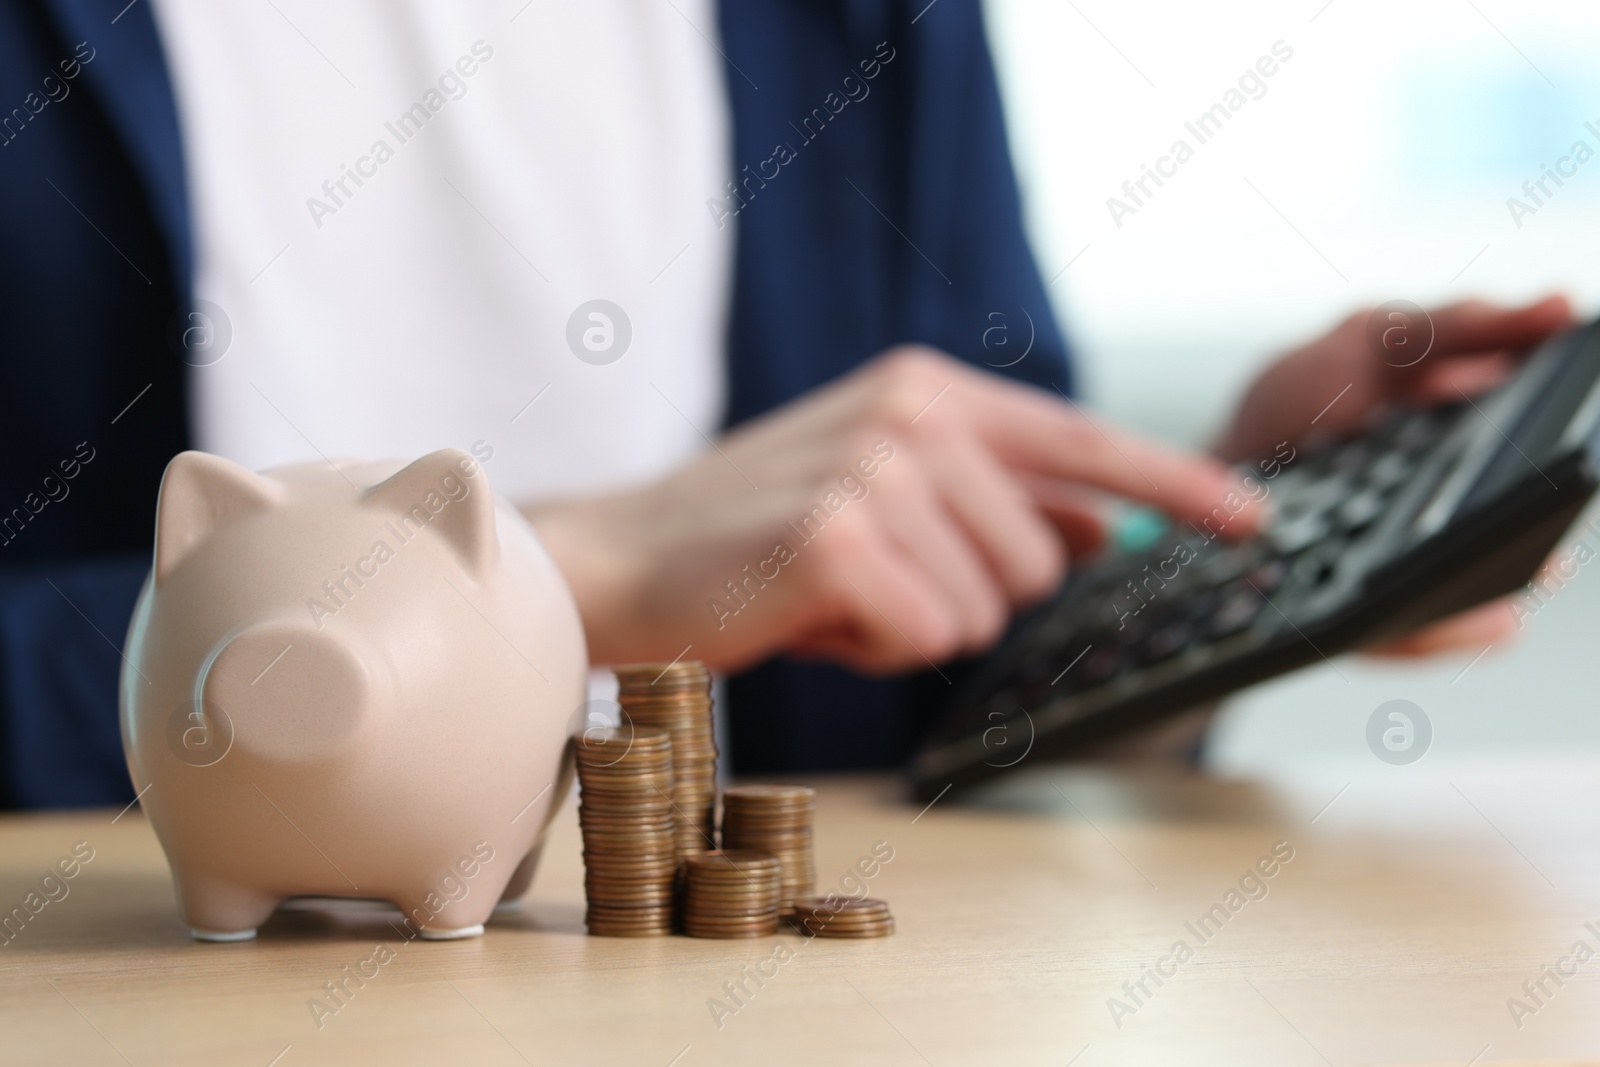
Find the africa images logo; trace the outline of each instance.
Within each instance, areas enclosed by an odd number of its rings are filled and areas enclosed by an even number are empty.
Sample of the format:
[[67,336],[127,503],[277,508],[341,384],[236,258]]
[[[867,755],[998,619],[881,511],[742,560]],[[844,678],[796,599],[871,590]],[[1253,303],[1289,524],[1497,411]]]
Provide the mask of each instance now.
[[605,299],[594,299],[579,305],[569,316],[565,332],[568,347],[578,359],[590,365],[601,366],[611,364],[622,358],[630,346],[632,335],[631,319],[619,305]]
[[1380,704],[1369,716],[1366,727],[1366,738],[1369,749],[1380,761],[1396,766],[1408,765],[1421,759],[1430,747],[1433,733],[1430,719],[1421,707],[1410,701],[1398,699]]

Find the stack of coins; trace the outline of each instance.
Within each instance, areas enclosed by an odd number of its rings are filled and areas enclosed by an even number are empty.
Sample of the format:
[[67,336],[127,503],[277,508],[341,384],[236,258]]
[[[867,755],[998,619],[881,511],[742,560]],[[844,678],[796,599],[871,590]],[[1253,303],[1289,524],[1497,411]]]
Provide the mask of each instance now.
[[730,788],[723,792],[722,844],[725,849],[756,851],[778,857],[781,868],[780,903],[786,908],[797,898],[810,896],[814,892],[815,876],[812,821],[815,791],[805,786],[750,785]]
[[871,938],[888,936],[894,932],[894,921],[885,901],[865,897],[858,900],[829,897],[798,900],[788,914],[790,923],[801,931],[813,936],[841,938]]
[[716,850],[698,853],[685,859],[686,879],[683,920],[684,932],[691,936],[711,938],[751,938],[769,935],[778,929],[781,912],[779,905],[780,867],[777,858],[756,852]]
[[701,663],[691,661],[668,664],[638,664],[614,668],[619,684],[618,700],[626,721],[638,728],[664,730],[671,736],[674,779],[673,799],[677,818],[677,843],[679,859],[714,847],[714,811],[716,787],[716,755],[709,673]]
[[583,837],[588,909],[586,921],[591,934],[607,936],[652,936],[672,933],[677,862],[676,827],[673,806],[673,757],[671,737],[659,730],[604,728],[587,730],[577,741],[577,768],[580,785],[579,819]]

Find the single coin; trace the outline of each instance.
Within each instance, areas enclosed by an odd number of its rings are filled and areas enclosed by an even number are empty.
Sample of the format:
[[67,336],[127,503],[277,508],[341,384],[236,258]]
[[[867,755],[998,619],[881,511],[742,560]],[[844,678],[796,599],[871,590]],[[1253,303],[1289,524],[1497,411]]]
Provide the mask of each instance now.
[[608,872],[588,871],[585,878],[586,886],[604,888],[611,892],[626,893],[653,893],[671,890],[676,891],[676,873],[636,876],[632,874],[615,874]]
[[654,779],[673,775],[673,761],[668,759],[641,761],[636,763],[625,757],[616,761],[603,764],[578,763],[578,777],[580,782],[625,781],[642,778]]
[[715,875],[730,871],[767,870],[776,870],[778,865],[775,858],[755,852],[732,850],[707,850],[688,859],[691,870]]
[[783,884],[777,878],[763,877],[754,879],[723,882],[707,880],[695,877],[691,872],[687,880],[688,887],[691,892],[709,897],[714,896],[725,898],[777,893]]
[[856,929],[847,929],[831,927],[814,928],[808,927],[803,931],[812,936],[825,938],[860,939],[883,937],[889,936],[895,932],[895,922],[891,919],[875,926]]
[[860,898],[838,897],[831,898],[818,896],[795,902],[797,909],[806,908],[835,913],[846,912],[879,912],[888,910],[888,903],[880,899],[867,897]]
[[586,862],[593,866],[643,871],[647,869],[663,868],[675,872],[681,861],[677,851],[668,847],[646,852],[625,851],[620,853],[604,850],[583,849],[582,855]]
[[778,894],[781,890],[782,884],[778,879],[763,878],[750,881],[724,882],[711,882],[695,878],[691,872],[685,881],[690,892],[710,898],[715,897],[720,899]]
[[614,810],[634,810],[653,813],[665,811],[676,814],[674,803],[679,808],[683,802],[676,797],[670,775],[661,779],[611,782],[580,782],[580,801],[588,801],[592,807]]
[[675,827],[641,820],[596,823],[592,822],[584,822],[581,826],[585,839],[625,837],[643,840],[657,840],[664,844],[671,844],[676,835]]
[[670,862],[676,865],[679,853],[669,842],[663,843],[656,839],[597,838],[585,835],[584,854],[597,858],[616,860],[633,860],[640,863],[663,864]]
[[763,802],[802,800],[808,802],[813,801],[816,795],[815,788],[801,785],[767,784],[746,784],[728,787],[727,795],[741,801],[748,800]]
[[688,936],[707,939],[750,939],[768,936],[777,932],[780,924],[774,923],[769,926],[752,927],[745,929],[733,930],[703,927],[691,924],[686,920],[683,931]]
[[670,674],[678,675],[698,672],[706,674],[706,669],[701,661],[687,660],[676,660],[671,662],[655,663],[636,663],[614,666],[613,671],[619,678],[644,676],[655,677]]
[[736,883],[745,881],[770,879],[776,880],[780,879],[781,864],[777,857],[764,853],[744,851],[736,853],[752,859],[739,861],[736,865],[717,867],[706,867],[699,862],[706,854],[706,850],[702,850],[686,858],[695,878],[710,883]]
[[626,913],[591,912],[585,914],[585,924],[594,927],[602,925],[615,929],[633,929],[670,928],[674,923],[667,912],[659,912],[649,915],[631,916]]
[[586,790],[632,790],[659,787],[669,791],[676,786],[677,777],[668,766],[658,770],[645,771],[631,768],[622,770],[611,768],[602,771],[587,769],[579,771],[579,784]]
[[725,898],[756,896],[777,893],[781,888],[782,883],[778,879],[767,877],[760,877],[750,880],[726,881],[709,881],[695,877],[694,873],[685,871],[685,881],[687,890],[710,898],[727,899]]
[[805,907],[797,904],[795,908],[796,913],[826,921],[831,920],[844,922],[849,921],[867,921],[890,914],[886,905],[865,908],[843,909],[832,909],[825,907]]
[[620,816],[608,818],[599,818],[581,821],[580,826],[584,833],[611,834],[617,833],[658,834],[665,841],[677,837],[677,826],[651,813],[650,818]]
[[880,916],[870,920],[856,921],[844,921],[837,919],[832,920],[806,917],[801,920],[808,928],[815,929],[827,928],[836,931],[843,931],[872,928],[887,922],[892,922],[892,916]]
[[781,921],[781,916],[777,907],[734,907],[710,908],[703,905],[685,906],[684,916],[703,923],[720,922]]
[[[731,829],[725,823],[722,829],[722,838],[724,842],[724,849],[735,851],[753,851],[771,854],[808,851],[814,848],[815,842],[809,832],[803,834],[793,833],[756,833]],[[759,846],[742,847],[729,843],[734,840],[762,842]]]
[[[673,759],[675,747],[670,732],[653,727],[640,729],[637,733],[612,730],[609,737],[581,740],[575,746],[579,766],[604,768],[619,766],[646,765]],[[651,736],[645,739],[646,732]]]
[[579,766],[604,769],[610,767],[647,765],[672,760],[676,746],[670,732],[656,728],[641,728],[637,733],[607,729],[611,736],[579,741],[575,746]]
[[781,882],[774,880],[763,880],[751,882],[725,883],[709,883],[696,879],[691,875],[686,879],[687,891],[693,896],[719,900],[774,896],[781,892]]
[[610,767],[647,765],[671,760],[675,754],[670,732],[654,728],[649,729],[652,739],[646,740],[639,734],[608,729],[609,737],[579,740],[574,747],[579,767],[604,769]]
[[747,878],[737,878],[729,880],[709,879],[698,876],[691,871],[688,875],[687,880],[690,888],[710,894],[734,895],[755,893],[776,892],[781,888],[782,881],[770,873],[757,874]]
[[587,876],[597,880],[623,882],[655,881],[660,882],[675,878],[677,873],[677,860],[660,863],[653,862],[646,864],[621,861],[605,856],[586,855],[584,859]]
[[671,834],[660,833],[634,838],[608,835],[587,831],[583,836],[584,844],[583,853],[609,861],[625,858],[646,859],[656,862],[665,862],[670,858],[675,864],[680,861],[679,850]]
[[586,730],[578,736],[576,746],[580,754],[603,749],[627,749],[633,751],[653,751],[670,747],[669,737],[660,730],[636,726],[597,727]]
[[797,854],[810,850],[811,844],[810,839],[781,838],[770,835],[732,834],[724,827],[723,834],[723,847],[728,850],[741,851],[754,851],[772,855],[782,860],[786,854]]
[[[688,874],[692,883],[709,887],[732,887],[736,889],[747,886],[776,886],[781,884],[780,869],[775,865],[769,868],[758,868],[752,867],[724,872],[709,873],[691,868]],[[703,853],[692,853],[683,861],[692,864],[695,858]]]
[[632,921],[637,920],[641,921],[652,918],[669,918],[672,910],[671,904],[617,903],[613,902],[597,903],[591,902],[588,907],[588,914],[592,916],[612,918]]
[[676,898],[670,887],[653,886],[648,888],[649,894],[630,894],[618,892],[614,887],[600,886],[586,886],[586,891],[589,895],[588,903],[590,907],[612,908],[663,909],[674,910]]
[[629,894],[617,892],[613,887],[595,886],[586,886],[589,907],[620,908],[644,908],[672,910],[674,905],[675,897],[670,887],[649,887],[649,893]]
[[747,825],[755,827],[771,826],[778,827],[808,827],[812,825],[814,809],[804,808],[794,809],[790,811],[753,811],[728,805],[726,794],[724,794],[723,822],[733,825]]
[[746,807],[729,805],[724,792],[722,817],[724,822],[737,825],[793,827],[811,826],[816,809],[806,807],[781,810],[771,809],[756,810]]
[[590,830],[583,835],[585,853],[601,856],[618,857],[631,857],[643,860],[664,861],[669,858],[676,860],[678,851],[670,835],[662,834],[629,835],[625,833],[606,834]]
[[726,930],[735,931],[751,929],[765,929],[772,930],[781,928],[783,924],[781,919],[771,914],[742,916],[734,915],[703,915],[685,911],[682,916],[682,923],[686,926],[692,923],[697,929],[708,930]]
[[631,758],[655,757],[670,753],[672,746],[670,733],[653,726],[632,725],[619,727],[598,727],[589,729],[576,737],[574,746],[580,757],[603,752],[627,752]]
[[780,921],[779,917],[774,913],[744,916],[705,916],[686,911],[683,918],[686,925],[692,924],[702,929],[733,930],[741,930],[753,928],[776,928]]
[[712,698],[710,679],[685,678],[677,681],[662,680],[654,685],[632,685],[620,686],[617,700],[625,712],[633,706],[643,705],[666,711],[686,712],[691,709],[710,705]]

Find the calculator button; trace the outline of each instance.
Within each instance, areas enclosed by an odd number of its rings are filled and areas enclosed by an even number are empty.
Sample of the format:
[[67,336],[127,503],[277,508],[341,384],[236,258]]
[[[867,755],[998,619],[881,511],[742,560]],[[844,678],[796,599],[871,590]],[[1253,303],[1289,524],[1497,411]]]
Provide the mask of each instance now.
[[1340,446],[1334,453],[1331,465],[1333,470],[1341,474],[1349,475],[1358,473],[1368,462],[1370,455],[1368,442],[1357,439]]
[[1380,490],[1386,490],[1398,485],[1406,479],[1414,468],[1414,463],[1412,457],[1400,452],[1388,452],[1377,459],[1366,471],[1366,480],[1369,485]]
[[1384,499],[1377,490],[1366,489],[1348,498],[1338,509],[1337,516],[1339,522],[1348,532],[1357,532],[1369,526],[1384,510]]
[[1397,431],[1392,442],[1393,447],[1404,452],[1415,452],[1433,443],[1437,436],[1435,420],[1429,413],[1422,412],[1414,414],[1403,422]]
[[1282,559],[1272,559],[1253,569],[1245,576],[1247,581],[1257,589],[1261,594],[1269,596],[1281,586],[1289,574],[1289,567]]
[[1053,699],[1068,697],[1091,688],[1103,682],[1104,678],[1091,681],[1083,668],[1092,652],[1087,642],[1080,638],[1065,645],[1050,658],[1048,674],[1030,688],[1030,693],[1034,703],[1027,706],[1041,705]]
[[1350,491],[1350,480],[1340,473],[1307,481],[1291,487],[1279,496],[1277,510],[1284,521],[1322,513],[1336,506]]
[[1080,688],[1086,689],[1108,682],[1120,673],[1127,660],[1126,649],[1113,639],[1102,635],[1103,640],[1097,640],[1075,669],[1069,672],[1067,678],[1077,673]]
[[1051,660],[1047,655],[1035,654],[1025,657],[1016,669],[1014,676],[1018,686],[1025,689],[1033,687],[1041,681],[1048,681],[1054,674],[1051,669]]
[[1294,590],[1302,593],[1319,588],[1330,580],[1337,571],[1340,560],[1348,544],[1343,538],[1332,538],[1320,544],[1294,561],[1292,576]]
[[1202,623],[1214,613],[1221,602],[1221,595],[1216,589],[1205,589],[1192,594],[1184,605],[1184,612],[1191,623]]
[[1149,665],[1165,661],[1188,647],[1196,637],[1196,627],[1187,619],[1180,616],[1164,622],[1154,627],[1149,636],[1138,646],[1137,657],[1142,664]]
[[1194,565],[1201,583],[1218,586],[1232,580],[1245,573],[1261,559],[1267,549],[1258,538],[1219,548],[1209,548],[1203,551]]
[[1278,552],[1285,555],[1293,555],[1315,544],[1331,532],[1333,524],[1326,511],[1316,510],[1276,522],[1266,531],[1266,537]]
[[1222,604],[1206,626],[1205,634],[1209,639],[1216,640],[1233,635],[1247,628],[1260,614],[1266,603],[1261,595],[1247,585],[1239,584],[1224,593]]

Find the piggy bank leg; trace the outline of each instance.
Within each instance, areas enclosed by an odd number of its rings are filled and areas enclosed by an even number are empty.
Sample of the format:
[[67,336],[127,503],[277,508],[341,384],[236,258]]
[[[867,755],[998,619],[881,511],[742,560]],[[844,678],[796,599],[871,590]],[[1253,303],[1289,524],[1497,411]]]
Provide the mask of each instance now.
[[564,807],[565,799],[572,795],[576,766],[573,750],[569,744],[555,783],[552,798],[543,809],[542,825],[537,840],[515,869],[494,910],[495,914],[510,914],[521,910],[524,896],[531,885],[549,828]]
[[233,886],[200,876],[178,877],[178,889],[182,914],[196,940],[226,942],[249,940],[255,938],[257,927],[269,917],[280,902],[278,898],[255,889]]
[[494,908],[494,914],[508,914],[520,911],[523,904],[522,898],[530,886],[539,860],[543,845],[543,840],[532,848],[515,869],[507,886]]
[[464,939],[482,936],[484,932],[484,923],[478,923],[474,925],[451,928],[444,928],[430,925],[422,928],[419,936],[424,940],[434,940],[438,941]]
[[485,930],[483,924],[493,907],[492,898],[477,894],[471,894],[459,901],[446,901],[437,912],[429,908],[429,902],[438,907],[439,899],[436,890],[430,887],[421,892],[413,894],[398,894],[394,901],[407,917],[406,925],[417,929],[420,937],[425,940],[452,940],[481,936]]

